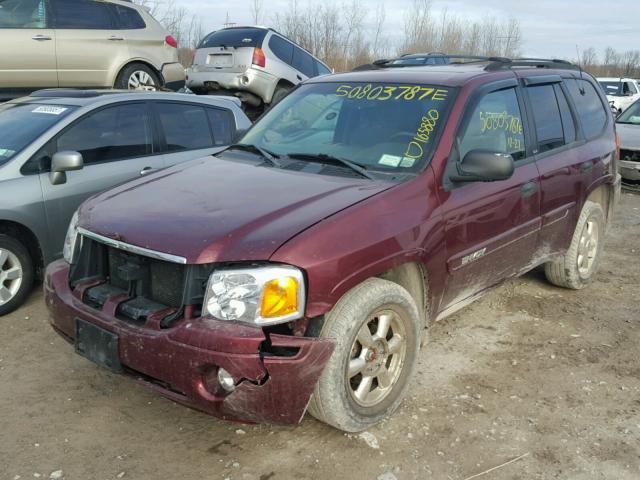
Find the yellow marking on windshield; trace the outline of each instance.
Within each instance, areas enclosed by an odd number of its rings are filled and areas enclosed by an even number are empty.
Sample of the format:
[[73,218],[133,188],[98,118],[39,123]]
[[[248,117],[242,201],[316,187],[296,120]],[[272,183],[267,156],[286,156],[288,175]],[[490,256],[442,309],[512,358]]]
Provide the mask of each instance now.
[[409,143],[403,157],[414,159],[420,159],[424,153],[424,147],[430,140],[439,120],[439,112],[435,109],[430,109],[426,115],[422,117],[420,125],[414,137]]
[[382,85],[374,86],[371,84],[354,86],[345,84],[337,87],[336,91],[336,95],[342,97],[359,100],[376,100],[380,101],[397,100],[406,100],[404,101],[421,100],[444,101],[448,98],[449,91],[446,89],[438,89],[430,87],[414,86],[402,86]]

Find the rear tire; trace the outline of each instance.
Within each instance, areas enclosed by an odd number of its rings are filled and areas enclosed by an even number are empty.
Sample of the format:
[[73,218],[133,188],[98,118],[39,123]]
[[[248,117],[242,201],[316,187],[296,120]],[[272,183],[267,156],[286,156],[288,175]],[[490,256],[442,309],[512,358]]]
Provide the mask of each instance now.
[[126,66],[119,74],[115,83],[114,88],[128,90],[137,90],[158,91],[162,87],[160,79],[158,75],[153,69],[146,65],[139,63],[133,63],[133,64]]
[[11,236],[5,235],[0,235],[0,317],[13,311],[22,305],[31,291],[34,280],[34,270],[33,261],[26,247],[20,242]]
[[327,316],[320,336],[334,340],[336,348],[315,388],[308,410],[317,419],[344,431],[351,432],[363,431],[385,419],[398,408],[410,383],[419,350],[422,324],[416,304],[407,290],[395,283],[377,278],[372,278],[359,285],[342,297]]
[[273,95],[272,100],[270,105],[273,106],[280,102],[283,99],[287,96],[291,89],[289,88],[281,87],[277,87]]
[[557,286],[572,289],[581,289],[587,286],[593,279],[598,269],[603,249],[606,224],[606,218],[603,210],[599,203],[587,201],[582,210],[569,248],[563,257],[557,261],[545,263],[545,272],[547,280]]

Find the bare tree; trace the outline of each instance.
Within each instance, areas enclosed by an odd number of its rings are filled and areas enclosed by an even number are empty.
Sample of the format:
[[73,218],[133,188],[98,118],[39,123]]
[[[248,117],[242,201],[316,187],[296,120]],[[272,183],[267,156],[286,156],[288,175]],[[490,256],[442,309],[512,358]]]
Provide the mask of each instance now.
[[253,0],[250,7],[254,25],[258,25],[261,23],[263,14],[264,0]]

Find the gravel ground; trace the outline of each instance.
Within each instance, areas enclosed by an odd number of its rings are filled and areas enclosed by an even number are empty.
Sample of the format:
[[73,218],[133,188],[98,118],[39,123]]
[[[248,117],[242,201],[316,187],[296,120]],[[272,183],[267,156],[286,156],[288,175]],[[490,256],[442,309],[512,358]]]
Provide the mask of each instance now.
[[[402,408],[387,422],[360,435],[345,435],[306,416],[301,425],[289,428],[227,424],[151,394],[128,379],[102,370],[72,353],[72,349],[49,328],[40,292],[35,292],[26,307],[0,320],[0,479],[220,479],[263,480],[294,479],[423,479],[466,480],[470,478],[503,479],[640,479],[640,318],[638,306],[640,278],[640,196],[626,193],[605,247],[605,257],[596,282],[586,290],[575,292],[550,287],[539,270],[502,286],[474,304],[431,328],[431,343],[421,351],[417,377]],[[478,478],[474,475],[518,459]]]

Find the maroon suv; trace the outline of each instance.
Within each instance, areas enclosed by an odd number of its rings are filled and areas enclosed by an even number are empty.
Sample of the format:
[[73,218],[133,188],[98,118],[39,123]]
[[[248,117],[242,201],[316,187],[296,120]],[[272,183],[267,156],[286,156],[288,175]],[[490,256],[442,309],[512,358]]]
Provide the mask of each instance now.
[[501,282],[542,264],[551,283],[576,290],[588,284],[598,268],[605,231],[620,192],[614,122],[597,81],[572,65],[557,61],[490,59],[463,62],[452,57],[452,65],[430,66],[376,65],[376,69],[317,78],[303,84],[267,113],[237,144],[221,154],[176,166],[99,195],[84,204],[72,221],[65,246],[65,259],[48,266],[45,289],[52,325],[82,355],[117,372],[125,373],[170,399],[232,421],[290,423],[299,422],[308,408],[313,416],[345,431],[360,431],[382,420],[397,408],[410,382],[424,332],[430,323],[451,314]]

